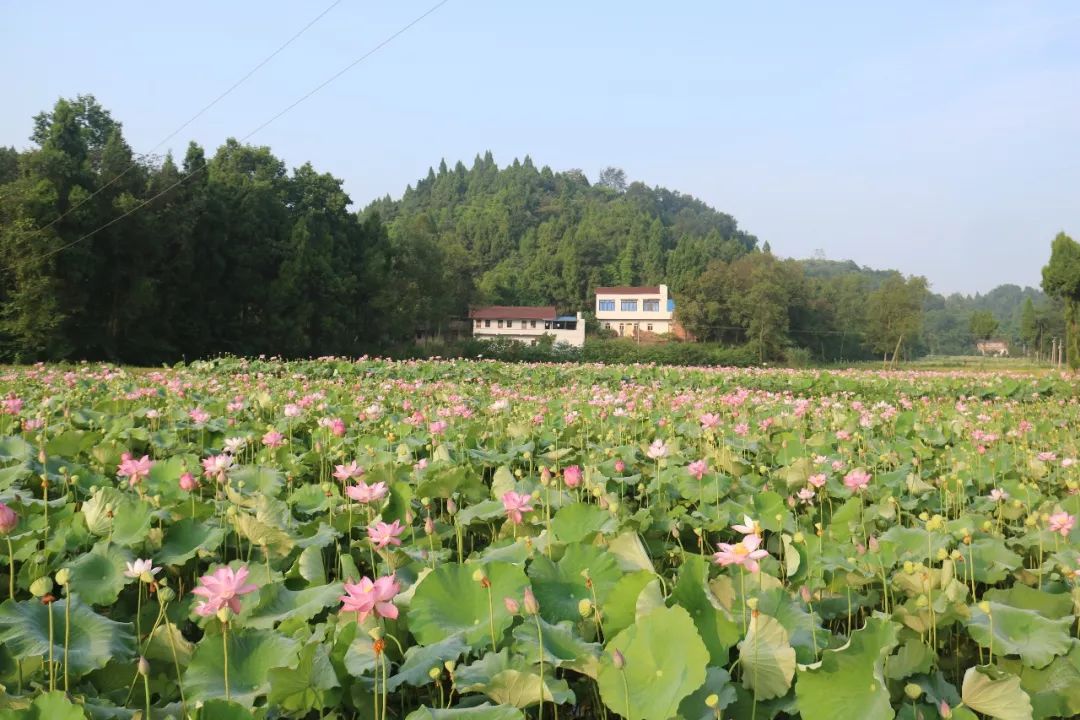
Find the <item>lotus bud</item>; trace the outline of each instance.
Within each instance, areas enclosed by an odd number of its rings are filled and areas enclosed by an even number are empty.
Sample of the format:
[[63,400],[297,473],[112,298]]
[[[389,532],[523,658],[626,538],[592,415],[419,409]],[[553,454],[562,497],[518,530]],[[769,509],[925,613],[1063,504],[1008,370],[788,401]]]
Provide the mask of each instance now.
[[448,498],[446,504],[447,512],[451,515],[456,514],[457,510],[457,505],[453,499],[454,498]]
[[943,700],[939,702],[938,711],[941,717],[945,720],[949,720],[952,716],[952,711],[950,705],[945,701]]
[[616,668],[622,670],[625,666],[625,658],[621,652],[617,648],[613,653],[612,660],[613,658],[613,663]]
[[539,613],[539,604],[532,591],[531,587],[526,587],[524,591],[524,596],[523,603],[526,614],[535,615]]
[[504,597],[504,604],[507,610],[511,615],[515,615],[519,614],[520,610],[520,605],[514,598],[510,597]]
[[137,665],[138,674],[144,677],[148,677],[150,670],[150,666],[148,660],[144,657],[140,655]]
[[54,586],[53,582],[49,577],[45,576],[46,577],[41,577],[33,581],[30,586],[30,591],[34,597],[41,598],[47,595],[52,591]]

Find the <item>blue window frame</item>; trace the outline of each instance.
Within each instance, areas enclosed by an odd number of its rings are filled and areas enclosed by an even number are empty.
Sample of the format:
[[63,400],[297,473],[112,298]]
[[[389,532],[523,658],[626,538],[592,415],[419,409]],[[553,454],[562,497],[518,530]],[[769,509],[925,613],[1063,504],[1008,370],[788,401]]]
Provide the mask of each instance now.
[[638,302],[636,299],[632,300],[622,299],[620,305],[620,310],[624,312],[637,312],[638,306]]
[[598,311],[615,311],[615,300],[598,300]]

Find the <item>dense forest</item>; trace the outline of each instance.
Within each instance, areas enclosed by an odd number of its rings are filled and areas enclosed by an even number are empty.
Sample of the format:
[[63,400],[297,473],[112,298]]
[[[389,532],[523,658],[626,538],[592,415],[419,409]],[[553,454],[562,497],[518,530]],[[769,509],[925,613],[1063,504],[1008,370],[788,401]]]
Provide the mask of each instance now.
[[79,96],[34,117],[26,149],[0,148],[0,360],[80,358],[152,363],[224,353],[299,356],[376,352],[412,341],[418,332],[437,332],[476,304],[556,304],[568,311],[591,309],[593,288],[613,284],[669,284],[678,300],[680,320],[700,339],[750,346],[760,359],[782,359],[795,354],[830,361],[879,357],[899,349],[904,355],[970,353],[979,337],[1006,337],[1016,347],[1042,348],[1062,330],[1062,306],[1036,290],[1007,285],[975,297],[933,295],[923,279],[834,261],[781,259],[731,217],[688,195],[627,180],[618,168],[605,168],[592,183],[581,170],[554,171],[526,157],[500,169],[490,153],[451,166],[443,162],[395,200],[388,196],[356,212],[339,179],[305,164],[292,170],[268,148],[228,141],[211,154],[192,142],[182,158],[138,156],[124,139],[121,124],[91,96]]

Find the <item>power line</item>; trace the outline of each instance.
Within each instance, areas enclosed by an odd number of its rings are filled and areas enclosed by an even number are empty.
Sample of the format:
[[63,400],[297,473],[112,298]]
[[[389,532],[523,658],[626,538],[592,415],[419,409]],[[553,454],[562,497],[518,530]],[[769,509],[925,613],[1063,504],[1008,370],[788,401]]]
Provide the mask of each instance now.
[[[234,83],[167,136],[151,148],[150,152],[154,151],[173,138],[215,105],[235,90],[301,36],[317,22],[339,4],[343,0],[336,0],[326,8],[291,37]],[[44,232],[82,206],[123,177],[132,169],[138,165],[138,161],[133,161],[125,169],[99,188],[41,228],[35,232]]]
[[[263,123],[241,138],[239,142],[244,142],[287,113],[357,65],[386,46],[447,3],[450,0],[441,0],[425,12],[389,36],[355,60],[350,63]],[[176,181],[159,192],[136,205],[124,213],[69,243],[42,254],[36,260],[41,261],[66,250],[80,243],[135,213],[139,210],[201,172],[209,165],[207,164],[181,177]]]

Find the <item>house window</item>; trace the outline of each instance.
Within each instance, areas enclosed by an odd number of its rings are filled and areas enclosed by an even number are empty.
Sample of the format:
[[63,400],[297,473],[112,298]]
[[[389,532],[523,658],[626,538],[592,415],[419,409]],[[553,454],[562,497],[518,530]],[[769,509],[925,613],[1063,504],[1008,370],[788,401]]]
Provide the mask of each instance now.
[[615,300],[598,300],[598,307],[599,311],[615,311]]
[[475,325],[476,327],[480,327],[482,325],[482,321],[480,319],[476,319],[475,321]]
[[485,326],[486,328],[490,328],[491,326],[491,321],[490,319],[483,321],[485,322]]
[[501,319],[497,321],[497,324],[498,328],[503,328],[504,323]]
[[622,299],[620,305],[620,310],[624,312],[637,312],[637,300],[630,300]]
[[660,301],[657,299],[653,300],[643,300],[643,310],[646,312],[659,312],[660,306]]
[[604,324],[604,328],[610,330],[611,328],[612,327],[610,322],[605,322]]
[[531,323],[531,328],[535,329],[537,326],[537,322],[536,320],[532,320]]
[[647,331],[652,332],[653,330],[653,325],[654,324],[650,323],[648,324],[647,325]]
[[506,323],[506,327],[508,328],[512,328],[513,326],[513,321],[511,320],[507,320]]
[[625,326],[622,322],[619,325],[619,331],[618,331],[620,336],[624,335],[625,330]]

